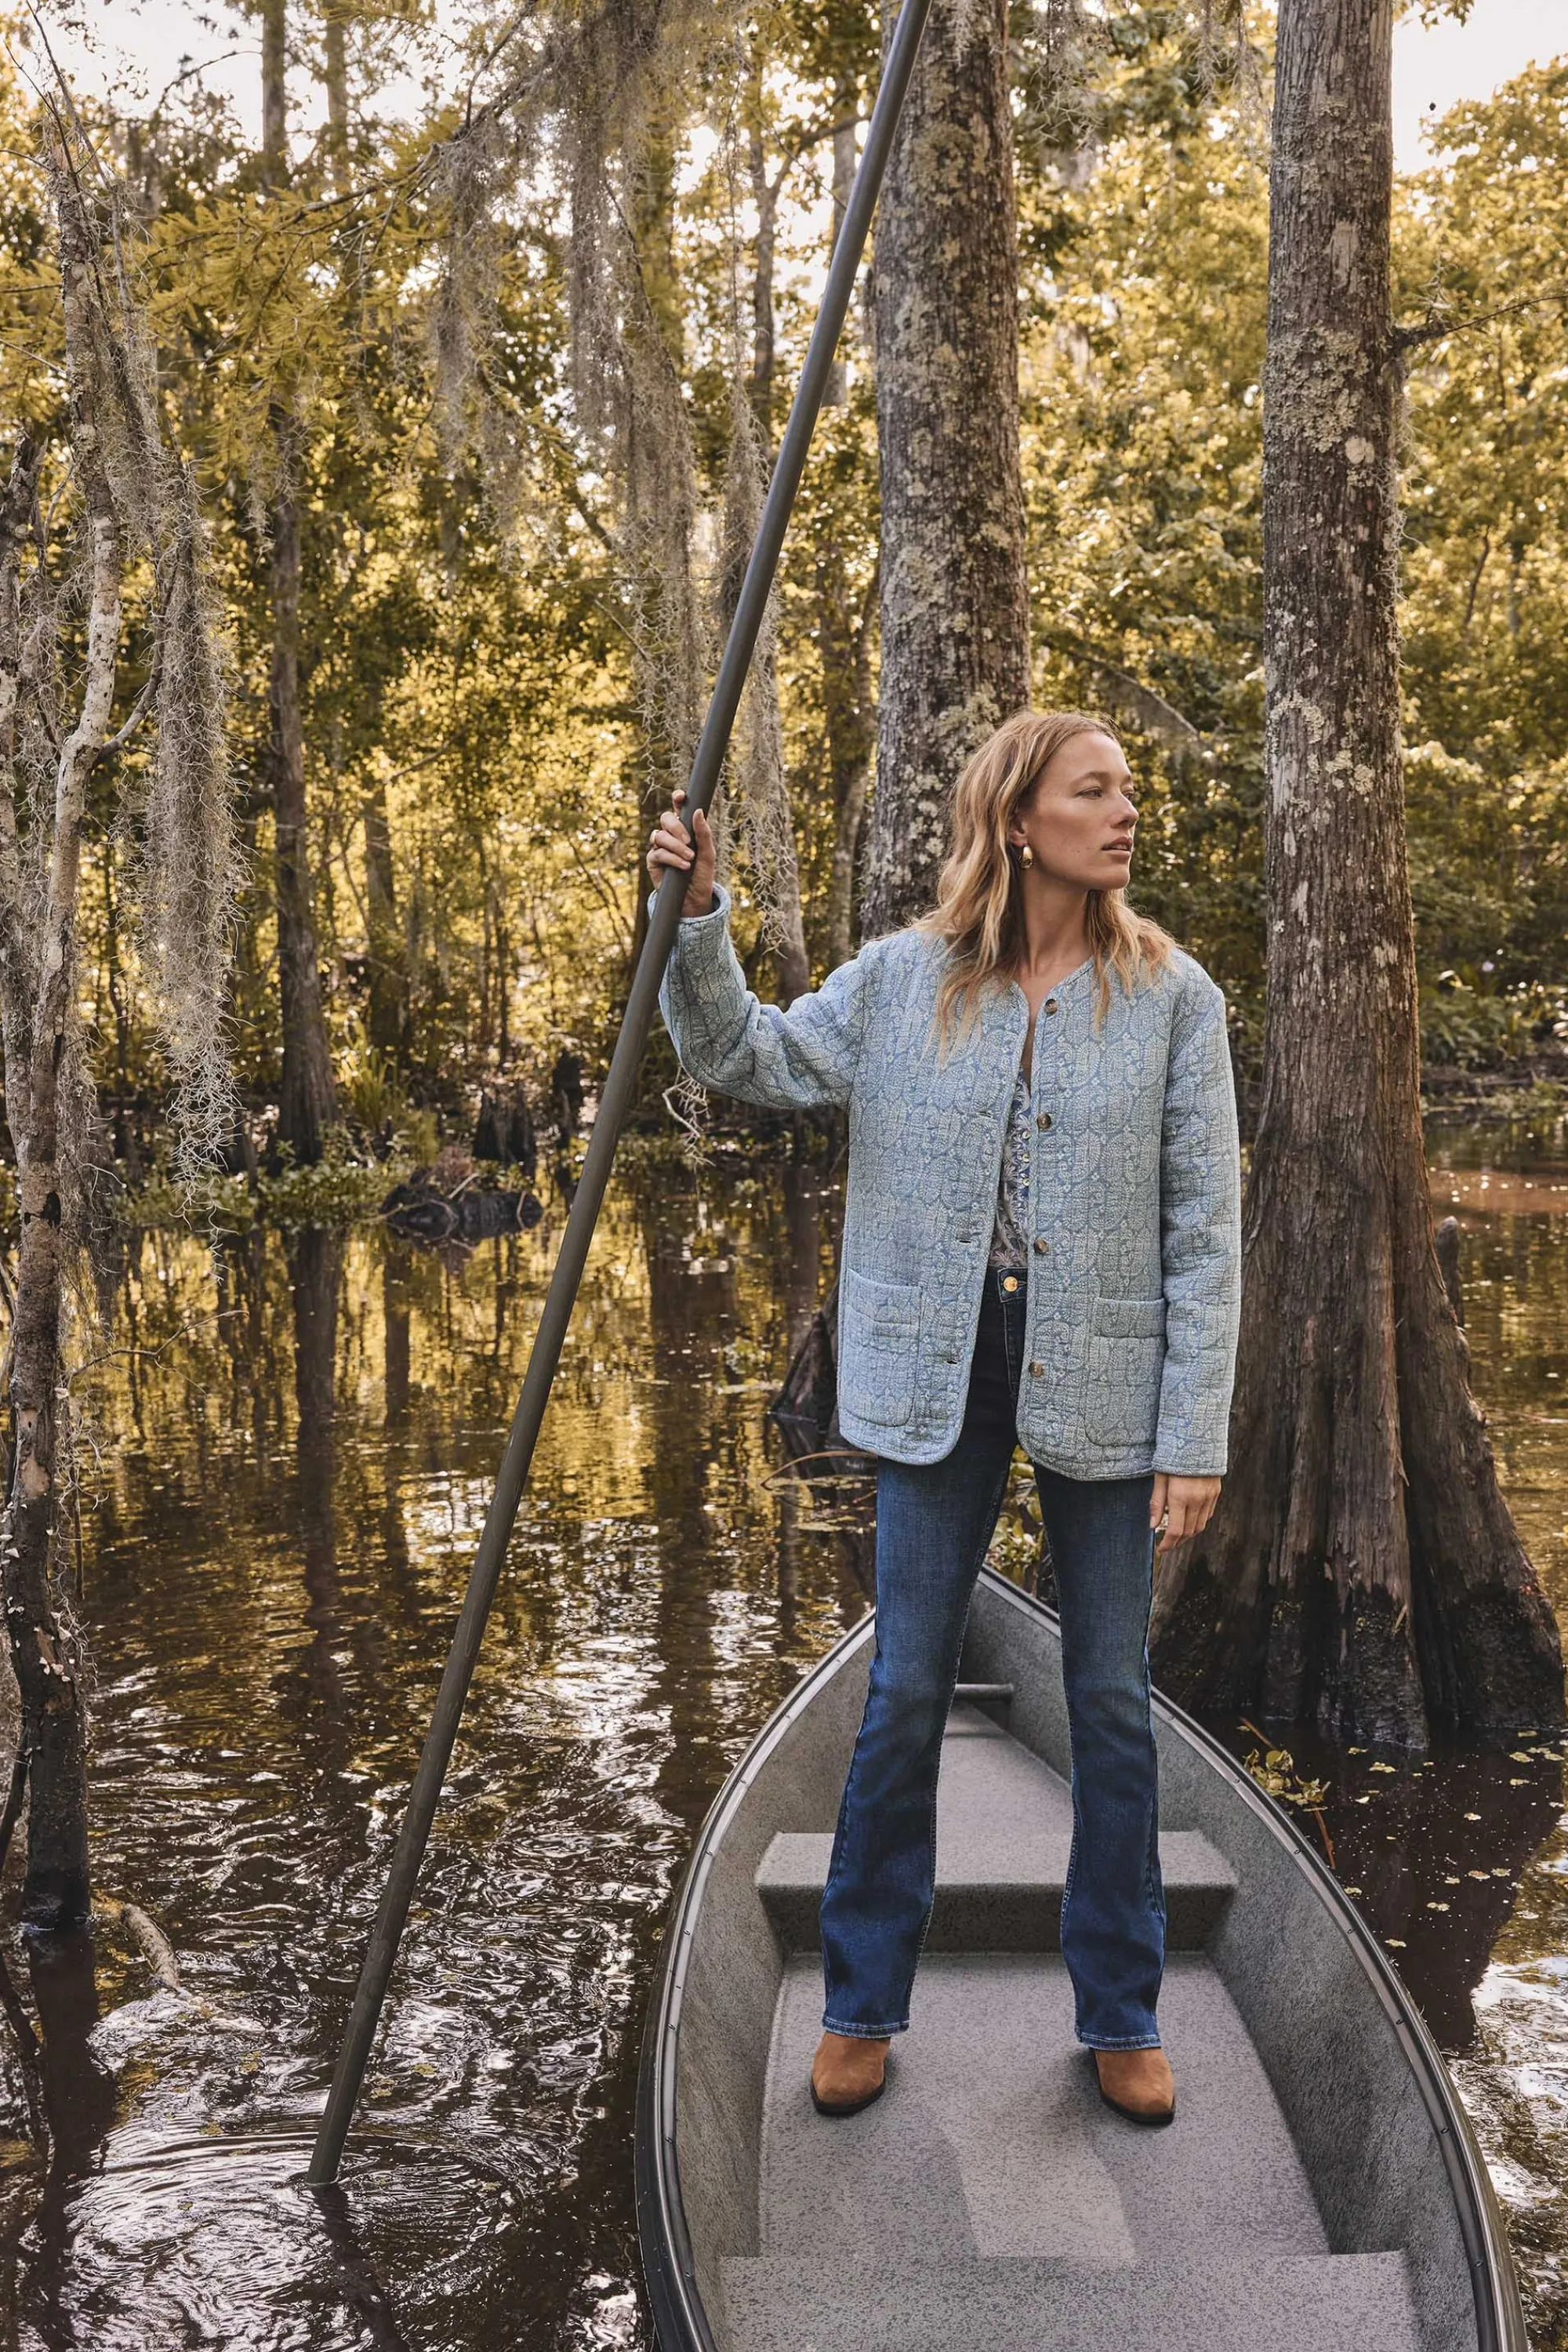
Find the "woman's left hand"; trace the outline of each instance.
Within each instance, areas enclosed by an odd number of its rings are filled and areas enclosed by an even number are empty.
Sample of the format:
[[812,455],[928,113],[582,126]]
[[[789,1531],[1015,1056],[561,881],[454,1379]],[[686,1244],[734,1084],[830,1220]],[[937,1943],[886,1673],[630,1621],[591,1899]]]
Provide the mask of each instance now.
[[1196,1535],[1208,1523],[1217,1502],[1223,1482],[1217,1477],[1194,1477],[1166,1474],[1155,1474],[1151,1502],[1151,1525],[1158,1531],[1157,1550]]

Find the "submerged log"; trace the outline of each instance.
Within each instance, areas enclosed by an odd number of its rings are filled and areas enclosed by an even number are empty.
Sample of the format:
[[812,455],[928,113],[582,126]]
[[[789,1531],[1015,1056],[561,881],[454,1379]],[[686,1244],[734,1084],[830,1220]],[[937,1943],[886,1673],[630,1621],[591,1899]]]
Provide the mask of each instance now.
[[409,1181],[396,1185],[382,1202],[380,1213],[392,1230],[405,1237],[434,1244],[455,1241],[468,1246],[510,1231],[531,1229],[542,1217],[542,1205],[531,1191],[486,1190],[472,1185],[448,1195],[428,1181],[426,1171],[417,1171]]
[[120,1929],[142,1956],[157,1980],[170,1990],[182,1990],[178,1964],[174,1950],[162,1931],[141,1906],[132,1902],[113,1897],[95,1896],[92,1903],[93,1916]]

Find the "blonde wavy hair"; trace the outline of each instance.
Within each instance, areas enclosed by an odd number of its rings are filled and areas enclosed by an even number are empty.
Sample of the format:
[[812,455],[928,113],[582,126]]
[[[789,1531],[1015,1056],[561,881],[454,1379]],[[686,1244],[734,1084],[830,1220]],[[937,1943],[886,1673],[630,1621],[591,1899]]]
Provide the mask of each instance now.
[[[1080,711],[1021,711],[1005,719],[970,758],[959,778],[953,800],[952,845],[939,881],[937,903],[912,926],[940,939],[949,951],[934,1009],[942,1059],[971,1029],[987,987],[1007,985],[1024,944],[1021,874],[1016,854],[1007,844],[1007,827],[1057,751],[1079,733],[1099,732],[1121,746],[1115,728],[1101,717]],[[1164,968],[1176,943],[1161,927],[1127,908],[1124,889],[1089,891],[1086,917],[1095,966],[1097,1027],[1109,1011],[1113,980],[1129,992]]]

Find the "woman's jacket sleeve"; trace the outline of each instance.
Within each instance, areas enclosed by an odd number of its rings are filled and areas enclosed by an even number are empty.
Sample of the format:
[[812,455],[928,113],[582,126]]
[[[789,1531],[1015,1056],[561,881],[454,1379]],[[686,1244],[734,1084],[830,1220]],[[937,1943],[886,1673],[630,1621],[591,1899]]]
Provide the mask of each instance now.
[[1228,1427],[1240,1301],[1240,1175],[1237,1113],[1223,992],[1205,973],[1194,975],[1201,982],[1178,1009],[1168,1067],[1161,1154],[1162,1247],[1167,1349],[1163,1368],[1154,1460],[1154,1470],[1197,1476],[1222,1475],[1226,1468]]
[[[748,987],[730,935],[730,893],[715,882],[713,909],[706,916],[681,919],[659,993],[659,1007],[682,1066],[700,1084],[755,1105],[782,1109],[847,1105],[858,1068],[871,987],[873,961],[868,950],[833,971],[818,990],[803,994],[785,1009],[762,1003]],[[658,894],[649,893],[650,912]]]

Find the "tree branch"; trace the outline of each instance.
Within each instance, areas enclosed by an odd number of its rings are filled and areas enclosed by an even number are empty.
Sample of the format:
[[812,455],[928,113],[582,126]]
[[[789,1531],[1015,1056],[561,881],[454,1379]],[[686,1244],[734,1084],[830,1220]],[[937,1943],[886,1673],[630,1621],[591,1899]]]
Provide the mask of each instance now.
[[1393,337],[1394,350],[1402,355],[1411,350],[1543,305],[1568,303],[1568,285],[1562,285],[1464,318],[1445,321],[1430,319],[1419,327],[1395,327]]
[[27,1095],[26,1040],[29,992],[26,975],[16,780],[16,736],[24,659],[21,620],[20,551],[30,534],[43,448],[25,436],[20,439],[0,508],[0,1059],[15,1143],[18,1126],[25,1127]]
[[603,880],[584,859],[574,833],[569,828],[565,835],[566,842],[581,871],[614,923],[623,951],[630,954],[631,936],[621,908]]
[[130,714],[120,729],[99,746],[95,758],[100,760],[111,755],[125,747],[141,727],[152,708],[156,695],[161,675],[161,656],[155,655],[147,678]]
[[1186,749],[1203,744],[1202,732],[1166,698],[1131,672],[1108,658],[1088,642],[1068,630],[1058,629],[1043,631],[1047,642],[1060,647],[1116,683],[1127,699],[1140,726],[1166,741]]

